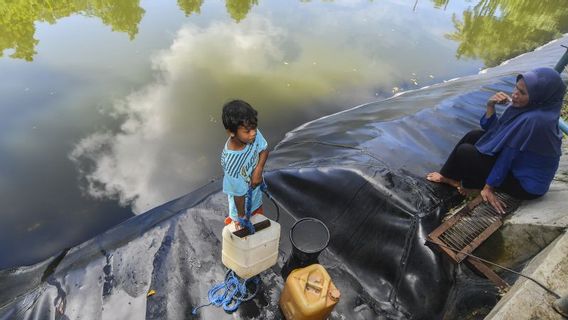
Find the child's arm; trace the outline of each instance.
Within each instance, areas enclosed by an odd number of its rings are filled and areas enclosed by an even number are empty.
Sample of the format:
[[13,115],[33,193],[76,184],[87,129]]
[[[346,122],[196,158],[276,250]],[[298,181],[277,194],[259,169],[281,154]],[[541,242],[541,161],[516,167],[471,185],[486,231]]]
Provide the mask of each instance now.
[[262,173],[263,175],[264,166],[268,156],[269,152],[265,149],[259,153],[259,160],[257,165],[255,168],[252,173],[251,181],[251,185],[254,189],[255,188],[263,182]]
[[239,218],[244,218],[245,216],[245,196],[233,196],[233,197]]

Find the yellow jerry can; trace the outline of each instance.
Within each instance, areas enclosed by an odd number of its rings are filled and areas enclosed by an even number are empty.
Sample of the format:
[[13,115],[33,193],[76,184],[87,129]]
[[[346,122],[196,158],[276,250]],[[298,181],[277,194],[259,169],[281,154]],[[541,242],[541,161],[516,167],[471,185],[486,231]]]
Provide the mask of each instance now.
[[287,278],[285,285],[280,298],[279,305],[284,315],[287,320],[323,320],[328,318],[334,307],[338,302],[340,297],[340,293],[331,280],[331,279],[324,267],[318,264],[314,264],[300,269],[293,270]]

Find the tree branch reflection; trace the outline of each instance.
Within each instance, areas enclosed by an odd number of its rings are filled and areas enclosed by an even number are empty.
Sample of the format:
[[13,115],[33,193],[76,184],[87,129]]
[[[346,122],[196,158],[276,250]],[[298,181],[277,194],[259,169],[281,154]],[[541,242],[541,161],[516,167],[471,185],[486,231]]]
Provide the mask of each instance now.
[[[568,7],[565,0],[544,0],[540,1],[524,0],[481,0],[474,6],[464,11],[461,21],[455,14],[452,18],[456,31],[452,33],[446,34],[446,38],[459,42],[459,46],[456,53],[457,58],[462,58],[482,59],[487,67],[494,66],[507,59],[532,50],[546,42],[559,37],[568,30]],[[435,6],[447,5],[448,0],[432,0]]]
[[132,41],[138,32],[138,25],[145,12],[139,5],[139,0],[90,0],[86,1],[64,0],[51,1],[29,0],[0,0],[0,57],[2,57],[5,50],[10,49],[14,51],[9,57],[31,61],[36,53],[35,47],[40,41],[34,38],[36,28],[35,24],[39,22],[46,22],[54,25],[59,19],[76,14],[100,18],[105,25],[109,25],[113,31],[126,33]]
[[[486,66],[494,66],[505,60],[521,53],[529,51],[544,43],[560,36],[568,30],[568,7],[565,0],[480,0],[464,11],[461,18],[454,14],[452,18],[455,31],[444,36],[460,44],[455,55],[460,58],[482,59]],[[145,12],[140,6],[140,0],[65,0],[51,1],[29,0],[0,0],[0,58],[6,50],[11,49],[10,57],[23,60],[32,61],[39,41],[35,37],[36,23],[46,22],[54,25],[59,19],[77,14],[92,17],[97,17],[114,31],[126,33],[132,41],[137,34],[139,24]],[[230,17],[237,23],[245,19],[252,8],[259,3],[259,0],[225,0],[225,7]],[[187,16],[200,13],[204,0],[177,0],[178,7]],[[435,8],[446,10],[451,0],[431,0]],[[323,2],[333,2],[333,0],[319,0]],[[311,0],[298,0],[302,2],[311,2]]]
[[202,5],[204,0],[178,0],[177,2],[180,9],[184,12],[186,16],[189,16],[194,13],[200,14],[200,9]]

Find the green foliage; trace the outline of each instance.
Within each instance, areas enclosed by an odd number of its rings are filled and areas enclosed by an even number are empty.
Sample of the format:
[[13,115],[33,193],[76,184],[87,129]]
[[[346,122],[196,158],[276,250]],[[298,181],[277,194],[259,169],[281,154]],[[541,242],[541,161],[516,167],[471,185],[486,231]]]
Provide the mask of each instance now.
[[113,31],[123,32],[129,35],[130,40],[134,39],[138,32],[138,26],[145,12],[139,5],[139,0],[88,0],[83,2],[90,4],[85,11],[86,14],[90,16],[99,17],[105,25],[110,25]]
[[[487,67],[494,66],[507,59],[528,51],[532,50],[546,42],[558,37],[568,31],[568,7],[565,0],[481,0],[474,7],[463,12],[463,17],[460,21],[454,14],[453,21],[456,31],[445,36],[449,39],[454,40],[460,43],[456,54],[458,58],[464,57],[469,58],[481,58]],[[442,0],[432,0],[436,6],[445,1]]]
[[432,0],[433,3],[436,8],[445,8],[448,4],[450,0]]
[[[445,36],[460,43],[456,53],[458,58],[478,58],[483,60],[486,66],[493,66],[510,57],[532,50],[543,43],[568,32],[568,7],[565,0],[481,0],[470,9],[465,10],[461,20],[454,14],[453,21],[456,31]],[[36,23],[56,23],[59,19],[76,14],[99,18],[105,25],[109,25],[113,31],[126,33],[132,41],[138,33],[138,26],[145,12],[139,5],[139,0],[0,0],[0,58],[8,48],[14,51],[9,57],[31,61],[36,53],[35,48],[39,41],[34,38]],[[253,6],[258,4],[258,0],[226,0],[226,10],[237,23],[244,19]],[[186,16],[199,12],[204,0],[177,0],[178,5]],[[431,0],[435,7],[440,8],[447,6],[450,0]],[[311,0],[299,0],[307,3]],[[322,0],[326,2],[334,0]]]
[[138,25],[145,12],[139,5],[139,0],[19,0],[0,0],[0,58],[6,49],[11,49],[15,50],[9,57],[31,61],[36,52],[35,47],[39,41],[34,38],[36,23],[43,22],[54,24],[60,19],[75,14],[80,14],[100,18],[105,25],[109,25],[113,31],[123,32],[128,34],[131,41],[138,32]]
[[194,13],[200,14],[200,9],[203,3],[203,0],[178,0],[178,5],[183,12],[184,12],[186,16],[189,16]]
[[[90,17],[97,17],[106,25],[110,26],[113,31],[126,33],[132,41],[138,33],[138,26],[145,12],[139,5],[140,0],[0,0],[0,57],[4,56],[4,51],[12,49],[13,53],[9,57],[31,61],[36,53],[35,47],[40,42],[34,37],[37,23],[46,23],[53,24],[62,18],[78,14]],[[226,8],[231,17],[237,22],[243,20],[254,5],[258,5],[258,0],[226,0]],[[204,0],[177,0],[179,8],[188,16],[194,13],[199,13]]]
[[226,0],[226,7],[228,12],[233,19],[237,22],[239,22],[246,17],[252,6],[258,4],[258,0]]

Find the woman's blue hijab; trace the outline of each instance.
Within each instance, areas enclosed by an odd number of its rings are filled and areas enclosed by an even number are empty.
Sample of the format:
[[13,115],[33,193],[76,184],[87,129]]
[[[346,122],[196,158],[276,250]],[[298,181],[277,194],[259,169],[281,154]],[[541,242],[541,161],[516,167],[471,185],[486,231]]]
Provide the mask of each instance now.
[[517,82],[522,78],[525,82],[530,100],[526,107],[518,108],[510,105],[498,120],[498,123],[492,126],[480,139],[475,145],[482,154],[495,155],[502,151],[504,147],[514,148],[520,151],[527,150],[544,156],[557,157],[561,156],[561,141],[562,135],[558,127],[558,122],[563,98],[566,91],[566,87],[558,73],[553,68],[537,68],[537,69],[518,75]]

